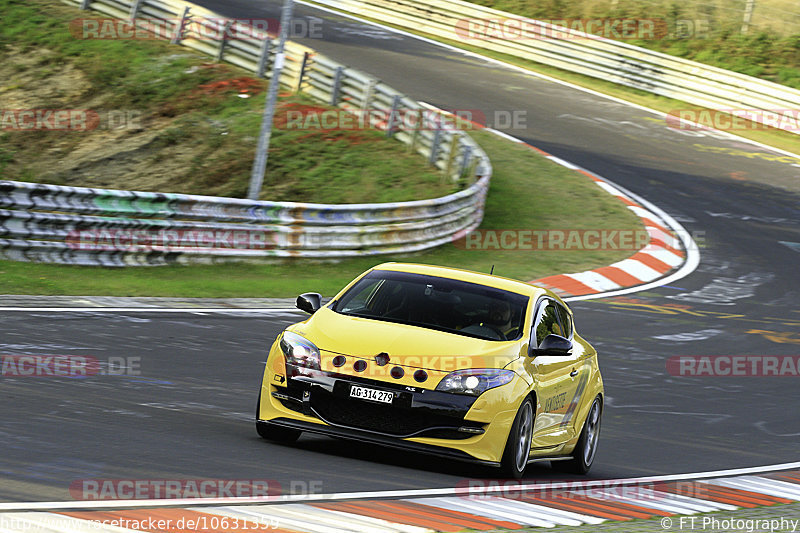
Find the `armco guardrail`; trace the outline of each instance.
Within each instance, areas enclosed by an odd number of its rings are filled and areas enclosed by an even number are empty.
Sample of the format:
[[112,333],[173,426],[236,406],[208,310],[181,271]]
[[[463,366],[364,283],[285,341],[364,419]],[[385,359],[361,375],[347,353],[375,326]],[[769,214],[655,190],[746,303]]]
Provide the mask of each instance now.
[[[369,75],[351,69],[291,41],[287,44],[281,83],[292,90],[305,92],[318,100],[356,112],[362,110],[372,126],[381,129],[424,156],[463,190],[441,198],[395,203],[338,205],[259,201],[191,195],[80,188],[0,180],[0,255],[13,260],[117,266],[289,257],[333,258],[419,251],[446,243],[480,225],[492,168],[486,153],[465,132],[443,125],[451,123]],[[173,0],[66,0],[71,4],[141,24],[158,18],[174,34],[173,41],[267,77],[276,59],[270,36],[237,21],[231,21],[195,5]],[[416,114],[419,120],[409,122],[395,119],[402,114]],[[248,38],[227,39],[229,29]]]
[[0,181],[0,251],[4,257],[16,260],[113,266],[144,265],[251,258],[304,257],[329,258],[417,251],[443,244],[480,224],[488,176],[467,189],[438,199],[395,203],[330,205],[281,202],[264,202],[203,196],[110,190]]
[[[796,118],[800,108],[800,91],[767,81],[594,35],[590,35],[459,0],[313,0],[318,3],[341,10],[478,47],[549,65],[716,110],[734,112],[761,123],[774,126],[797,134]],[[464,39],[471,27],[480,27],[481,21],[492,22],[495,29],[484,38]],[[511,19],[518,21],[513,39],[501,38],[501,22]]]

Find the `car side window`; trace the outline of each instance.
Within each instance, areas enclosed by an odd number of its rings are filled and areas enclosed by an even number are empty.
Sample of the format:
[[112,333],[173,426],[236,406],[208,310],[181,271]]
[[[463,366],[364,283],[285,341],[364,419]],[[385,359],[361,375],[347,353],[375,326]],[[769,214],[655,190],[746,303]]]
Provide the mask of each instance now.
[[559,304],[555,304],[559,317],[562,328],[564,333],[562,336],[569,339],[573,333],[573,326],[571,317],[569,313],[563,306]]
[[539,346],[546,336],[550,334],[562,335],[562,330],[559,322],[555,305],[551,300],[546,299],[541,302],[534,329],[536,338],[536,345]]

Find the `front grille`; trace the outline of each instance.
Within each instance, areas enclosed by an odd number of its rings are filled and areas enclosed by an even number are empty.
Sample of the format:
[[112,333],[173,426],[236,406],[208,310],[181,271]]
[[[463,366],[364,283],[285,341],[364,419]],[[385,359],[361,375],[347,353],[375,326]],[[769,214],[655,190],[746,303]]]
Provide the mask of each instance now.
[[402,408],[395,405],[384,405],[362,400],[335,396],[323,390],[315,390],[311,396],[311,407],[322,419],[330,424],[372,431],[400,437],[407,436],[437,436],[441,438],[465,439],[475,435],[459,432],[457,428],[466,424],[462,419],[440,415],[423,408],[415,409]]

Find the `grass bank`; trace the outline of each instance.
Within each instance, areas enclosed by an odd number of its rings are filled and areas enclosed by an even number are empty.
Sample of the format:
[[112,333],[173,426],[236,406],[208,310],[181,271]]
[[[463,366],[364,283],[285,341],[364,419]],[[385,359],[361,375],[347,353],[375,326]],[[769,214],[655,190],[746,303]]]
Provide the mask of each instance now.
[[[237,67],[215,63],[209,58],[157,40],[89,40],[76,37],[73,21],[87,14],[53,0],[0,0],[3,23],[0,27],[0,96],[5,128],[0,127],[0,175],[4,179],[93,187],[245,197],[264,106],[266,81],[253,78]],[[313,104],[303,97],[287,96],[279,102],[261,199],[331,203],[391,202],[443,196],[456,190],[420,157],[378,131],[302,129],[285,120],[293,111],[323,111],[330,108]],[[13,130],[14,110],[85,110],[96,118],[91,127],[77,131]]]

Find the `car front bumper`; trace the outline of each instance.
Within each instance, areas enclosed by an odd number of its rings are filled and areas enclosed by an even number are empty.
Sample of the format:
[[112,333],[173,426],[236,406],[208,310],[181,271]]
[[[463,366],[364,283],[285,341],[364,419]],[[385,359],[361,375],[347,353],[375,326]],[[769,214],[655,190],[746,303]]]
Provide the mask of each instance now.
[[[462,460],[494,465],[499,464],[510,428],[517,410],[527,391],[527,386],[521,378],[476,397],[413,387],[353,376],[297,368],[286,364],[286,374],[277,375],[267,370],[262,386],[258,421],[330,436],[354,439]],[[392,405],[349,397],[353,384],[392,393]]]

